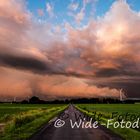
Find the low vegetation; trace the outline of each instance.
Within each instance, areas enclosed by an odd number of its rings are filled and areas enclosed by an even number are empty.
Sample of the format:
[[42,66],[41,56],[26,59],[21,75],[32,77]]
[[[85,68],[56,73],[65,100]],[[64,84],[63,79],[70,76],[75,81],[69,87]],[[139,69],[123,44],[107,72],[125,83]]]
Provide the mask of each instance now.
[[12,140],[10,139],[17,140],[22,140],[26,139],[36,132],[37,130],[51,119],[57,115],[62,111],[65,109],[66,105],[45,105],[47,104],[41,105],[20,105],[12,104],[14,105],[8,104],[0,104],[0,118],[1,130],[0,134],[1,140]]
[[[105,123],[107,123],[108,120],[111,119],[113,113],[115,114],[114,121],[122,121],[120,120],[124,119],[124,121],[130,121],[132,122],[135,120],[131,120],[131,116],[136,116],[138,119],[140,116],[140,104],[79,104],[78,103],[77,108],[83,112],[87,115],[93,118],[94,115],[94,118],[98,118],[99,114],[102,114],[102,116],[99,122],[100,124]],[[140,129],[124,128],[119,128],[121,127],[115,128],[111,126],[112,127],[108,127],[114,132],[122,137],[127,140],[140,140]],[[126,120],[125,115],[127,114],[129,115],[128,120]],[[122,118],[122,116],[123,116],[125,117]],[[121,117],[119,117],[120,115]],[[139,125],[140,127],[140,124]]]

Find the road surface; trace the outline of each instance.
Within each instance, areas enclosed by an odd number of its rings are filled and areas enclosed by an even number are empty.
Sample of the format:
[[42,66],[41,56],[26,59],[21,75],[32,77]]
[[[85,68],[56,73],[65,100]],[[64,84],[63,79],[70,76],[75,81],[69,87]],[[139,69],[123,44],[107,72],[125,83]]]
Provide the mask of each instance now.
[[[122,138],[114,133],[108,129],[102,126],[100,126],[97,128],[85,128],[79,127],[81,128],[76,128],[76,125],[73,129],[71,126],[71,124],[70,120],[74,123],[76,120],[77,122],[81,120],[77,118],[81,118],[84,117],[83,113],[82,113],[78,110],[72,105],[70,105],[62,114],[53,120],[48,124],[47,124],[40,130],[29,139],[30,140],[122,140]],[[66,122],[64,123],[66,124],[62,124],[64,126],[60,127],[59,126],[60,124],[56,125],[56,120],[58,120],[59,119],[60,119]],[[55,127],[56,126],[57,126],[57,128]],[[55,124],[55,126],[54,125]]]

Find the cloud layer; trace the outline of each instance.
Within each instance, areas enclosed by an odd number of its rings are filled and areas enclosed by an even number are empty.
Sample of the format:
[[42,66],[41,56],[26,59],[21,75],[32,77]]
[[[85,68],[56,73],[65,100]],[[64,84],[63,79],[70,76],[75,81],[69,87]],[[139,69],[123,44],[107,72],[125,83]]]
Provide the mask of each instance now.
[[[88,97],[99,97],[103,96],[112,97],[119,97],[119,90],[117,89],[123,88],[130,97],[139,97],[140,88],[140,83],[138,82],[140,79],[140,31],[138,30],[140,27],[140,14],[132,10],[126,2],[120,0],[113,3],[113,4],[109,10],[104,16],[97,19],[89,20],[89,23],[85,26],[81,28],[74,28],[68,23],[63,26],[57,26],[57,27],[47,23],[40,24],[33,21],[33,15],[27,10],[24,2],[22,1],[13,0],[9,1],[1,0],[0,5],[0,71],[1,75],[0,82],[0,94],[4,97],[9,97],[16,96],[21,98],[29,96],[34,94],[41,95],[51,98]],[[78,5],[71,5],[71,9],[76,9]],[[47,11],[51,13],[52,11],[48,4]],[[85,8],[87,1],[85,1],[85,5],[83,7]]]

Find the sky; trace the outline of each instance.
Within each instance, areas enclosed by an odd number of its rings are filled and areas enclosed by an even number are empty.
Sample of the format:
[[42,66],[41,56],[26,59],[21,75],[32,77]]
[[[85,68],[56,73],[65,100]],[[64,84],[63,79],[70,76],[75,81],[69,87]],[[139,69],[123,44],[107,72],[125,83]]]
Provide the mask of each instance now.
[[136,98],[140,98],[140,30],[140,0],[57,0],[1,0],[0,3],[0,96],[0,100],[13,100],[15,97],[20,100],[22,99],[26,99],[34,95],[47,100],[58,99],[78,98],[83,97],[87,98],[98,97],[104,97],[119,98],[120,93],[120,89],[123,89],[124,97]]

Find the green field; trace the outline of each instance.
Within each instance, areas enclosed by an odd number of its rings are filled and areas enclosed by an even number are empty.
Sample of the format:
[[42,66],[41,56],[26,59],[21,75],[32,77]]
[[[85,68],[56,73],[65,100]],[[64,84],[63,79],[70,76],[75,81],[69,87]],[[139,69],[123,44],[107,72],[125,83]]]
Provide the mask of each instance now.
[[[33,134],[52,118],[56,116],[61,112],[68,106],[66,105],[59,105],[51,104],[53,105],[47,104],[0,104],[0,140],[12,140],[10,139],[17,140],[23,140],[29,137]],[[102,116],[99,122],[100,124],[102,123],[106,123],[108,119],[111,119],[112,115],[113,112],[117,112],[117,115],[113,118],[115,122],[116,121],[121,121],[121,119],[123,119],[126,121],[130,121],[133,122],[135,121],[136,118],[133,118],[134,120],[132,120],[128,116],[128,120],[125,118],[118,118],[119,115],[124,116],[128,113],[130,117],[135,115],[138,119],[140,116],[140,104],[77,104],[76,107],[87,115],[93,118],[93,116],[96,117],[100,114],[102,114]],[[123,137],[124,139],[129,140],[140,140],[140,129],[124,128],[115,128],[111,127],[108,129],[110,129],[115,133]]]
[[[80,104],[76,105],[79,110],[80,110],[89,116],[95,119],[98,118],[99,114],[103,115],[99,121],[100,124],[104,123],[106,124],[109,119],[112,119],[112,113],[114,114],[113,118],[114,120],[112,121],[118,121],[120,122],[122,120],[127,121],[125,122],[129,121],[133,123],[134,122],[140,117],[140,104]],[[111,126],[109,129],[110,129],[124,138],[124,139],[129,140],[140,140],[140,130],[139,128],[135,129],[129,128],[119,128],[121,127],[115,128]],[[127,118],[126,116],[127,113]],[[140,127],[140,124],[139,125]]]
[[25,139],[29,137],[39,129],[42,125],[46,123],[55,116],[59,114],[61,112],[66,108],[66,105],[60,105],[38,104],[32,104],[34,105],[28,104],[0,104],[0,140],[10,140],[12,139],[17,140],[21,139],[19,140]]

